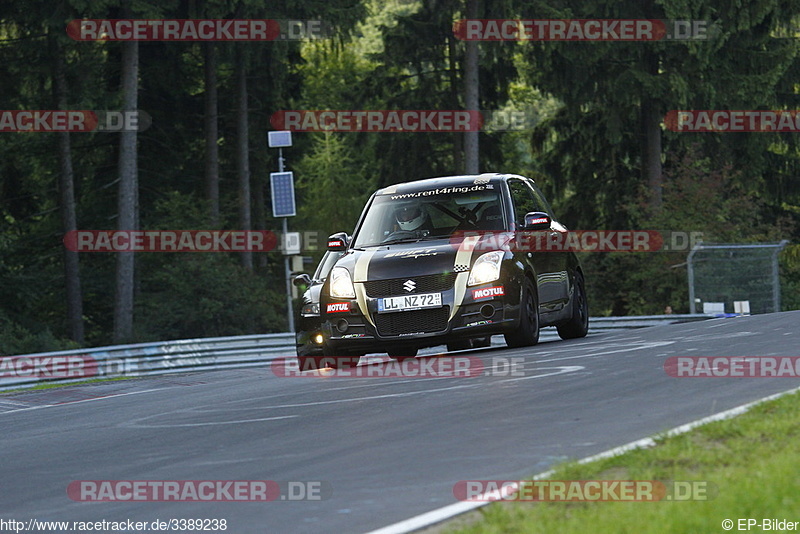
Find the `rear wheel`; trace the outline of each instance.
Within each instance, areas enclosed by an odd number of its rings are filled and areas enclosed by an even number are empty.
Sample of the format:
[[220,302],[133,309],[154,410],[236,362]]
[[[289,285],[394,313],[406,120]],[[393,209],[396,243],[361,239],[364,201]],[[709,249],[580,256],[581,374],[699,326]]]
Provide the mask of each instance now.
[[505,341],[510,348],[521,347],[537,345],[539,337],[539,325],[538,302],[535,288],[532,282],[526,276],[523,286],[520,305],[520,317],[519,326],[515,331],[504,334]]
[[571,339],[585,337],[588,332],[588,303],[586,295],[583,277],[580,272],[575,272],[575,279],[572,303],[573,307],[573,313],[571,318],[565,323],[557,327],[559,336],[563,339]]

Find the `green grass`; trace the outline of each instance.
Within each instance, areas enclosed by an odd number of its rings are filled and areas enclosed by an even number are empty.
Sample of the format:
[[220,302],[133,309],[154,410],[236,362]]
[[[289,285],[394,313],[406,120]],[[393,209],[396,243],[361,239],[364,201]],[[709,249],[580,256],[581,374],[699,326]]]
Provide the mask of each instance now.
[[484,507],[474,514],[478,520],[460,529],[446,528],[436,531],[455,533],[583,533],[587,532],[642,533],[723,533],[722,519],[734,520],[733,532],[738,532],[736,522],[740,518],[756,518],[760,524],[751,528],[751,532],[761,532],[760,523],[764,517],[800,522],[800,455],[797,451],[800,434],[800,394],[792,394],[754,407],[738,417],[705,425],[685,434],[657,440],[656,447],[631,451],[623,455],[586,464],[569,463],[557,467],[550,480],[588,480],[607,479],[622,480],[705,481],[710,489],[709,500],[641,502],[500,502]]
[[137,377],[120,376],[122,377],[119,377],[88,379],[79,381],[61,382],[57,381],[53,382],[44,382],[31,387],[14,389],[0,390],[0,394],[11,394],[32,391],[75,386],[98,383],[133,379]]

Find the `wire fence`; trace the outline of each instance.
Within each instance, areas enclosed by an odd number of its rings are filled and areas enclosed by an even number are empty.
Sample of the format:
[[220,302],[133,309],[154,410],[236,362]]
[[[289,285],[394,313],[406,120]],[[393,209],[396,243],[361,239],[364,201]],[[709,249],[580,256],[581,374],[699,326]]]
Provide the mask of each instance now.
[[727,244],[697,243],[687,257],[690,309],[691,313],[697,313],[699,309],[704,313],[744,312],[754,314],[779,312],[781,308],[781,291],[778,264],[778,254],[789,242],[785,240],[777,243],[741,244]]

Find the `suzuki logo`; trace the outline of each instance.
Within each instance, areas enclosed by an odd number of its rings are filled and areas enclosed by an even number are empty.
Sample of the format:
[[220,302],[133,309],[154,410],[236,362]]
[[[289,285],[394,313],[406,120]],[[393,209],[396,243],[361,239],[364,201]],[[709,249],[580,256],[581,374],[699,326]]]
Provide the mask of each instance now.
[[410,292],[414,290],[416,286],[416,283],[412,280],[407,280],[407,281],[403,283],[403,287],[406,291]]

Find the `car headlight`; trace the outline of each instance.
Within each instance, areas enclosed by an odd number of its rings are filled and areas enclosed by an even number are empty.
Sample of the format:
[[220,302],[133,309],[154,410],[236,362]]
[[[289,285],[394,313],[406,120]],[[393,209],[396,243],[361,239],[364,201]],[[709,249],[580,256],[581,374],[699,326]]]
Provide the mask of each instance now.
[[334,267],[331,271],[330,296],[337,298],[355,298],[354,286],[348,270],[342,267]]
[[497,280],[500,276],[500,269],[504,254],[502,251],[493,251],[481,255],[475,262],[471,270],[468,282],[468,286],[483,284]]
[[319,303],[317,302],[315,303],[309,303],[304,305],[301,310],[301,316],[307,317],[314,316],[320,316],[320,310]]

